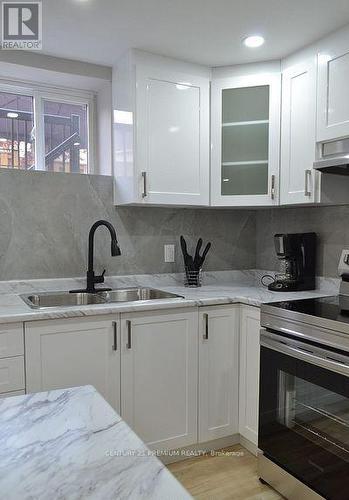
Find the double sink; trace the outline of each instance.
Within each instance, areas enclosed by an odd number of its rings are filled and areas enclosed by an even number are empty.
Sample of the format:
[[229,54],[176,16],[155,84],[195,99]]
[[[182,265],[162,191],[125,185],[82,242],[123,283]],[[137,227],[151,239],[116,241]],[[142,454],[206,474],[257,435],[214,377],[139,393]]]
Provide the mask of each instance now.
[[80,306],[85,305],[94,305],[99,304],[131,302],[167,299],[182,299],[183,297],[175,294],[152,288],[141,287],[139,288],[132,288],[118,289],[94,293],[68,292],[49,292],[21,295],[22,300],[33,309]]

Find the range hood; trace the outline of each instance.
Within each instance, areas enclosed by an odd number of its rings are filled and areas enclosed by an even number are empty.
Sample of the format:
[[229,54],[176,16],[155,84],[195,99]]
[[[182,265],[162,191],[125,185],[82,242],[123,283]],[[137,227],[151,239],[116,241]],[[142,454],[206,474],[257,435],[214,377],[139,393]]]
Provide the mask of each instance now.
[[321,144],[319,148],[320,152],[320,159],[314,163],[314,169],[326,174],[349,175],[349,139],[343,139],[341,140],[333,141]]
[[349,156],[342,157],[336,157],[325,159],[320,160],[314,163],[314,169],[315,169],[323,173],[335,174],[340,175],[349,175]]

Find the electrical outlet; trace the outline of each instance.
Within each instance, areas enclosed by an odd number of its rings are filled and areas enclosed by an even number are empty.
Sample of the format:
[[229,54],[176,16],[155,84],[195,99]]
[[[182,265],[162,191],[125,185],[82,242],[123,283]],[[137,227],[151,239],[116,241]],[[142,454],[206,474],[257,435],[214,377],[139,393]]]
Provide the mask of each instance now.
[[169,245],[164,245],[164,261],[167,263],[171,263],[175,262],[175,245],[171,244]]

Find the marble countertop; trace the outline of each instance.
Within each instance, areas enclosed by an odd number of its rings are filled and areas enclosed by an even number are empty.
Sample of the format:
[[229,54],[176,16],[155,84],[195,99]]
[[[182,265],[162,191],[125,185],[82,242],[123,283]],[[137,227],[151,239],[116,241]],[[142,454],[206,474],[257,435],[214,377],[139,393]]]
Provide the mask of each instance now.
[[205,273],[204,282],[202,288],[187,288],[182,285],[180,275],[169,275],[119,276],[106,278],[106,285],[112,288],[118,288],[134,286],[147,286],[164,290],[183,296],[185,298],[155,300],[124,303],[104,304],[43,309],[32,309],[25,303],[18,294],[49,291],[68,290],[83,287],[84,283],[82,279],[37,280],[21,282],[7,282],[0,284],[0,323],[6,323],[47,319],[53,319],[90,316],[161,309],[240,303],[259,307],[263,303],[276,301],[329,296],[338,294],[338,280],[323,280],[319,289],[313,291],[284,293],[272,292],[260,285],[260,272],[254,271],[223,271],[225,272]]
[[192,498],[165,467],[149,450],[121,418],[90,385],[66,390],[59,390],[15,397],[0,400],[0,485],[1,497],[10,500],[84,499],[103,500],[122,498],[162,500],[168,498],[175,500],[184,500]]

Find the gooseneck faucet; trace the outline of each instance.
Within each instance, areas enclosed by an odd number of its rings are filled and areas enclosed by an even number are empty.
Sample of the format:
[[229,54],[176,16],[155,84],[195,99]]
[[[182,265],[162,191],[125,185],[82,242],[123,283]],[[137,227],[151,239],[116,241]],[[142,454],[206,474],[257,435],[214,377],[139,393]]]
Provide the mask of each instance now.
[[91,228],[89,233],[88,246],[88,261],[87,280],[87,284],[86,289],[82,290],[74,291],[71,292],[79,292],[94,293],[102,291],[107,291],[111,288],[100,288],[96,289],[94,284],[104,283],[104,276],[106,271],[104,269],[101,275],[95,275],[94,268],[94,243],[95,233],[99,226],[105,226],[109,231],[111,238],[111,256],[117,256],[121,255],[121,251],[118,244],[115,228],[113,226],[110,222],[103,220],[99,220],[93,224]]

